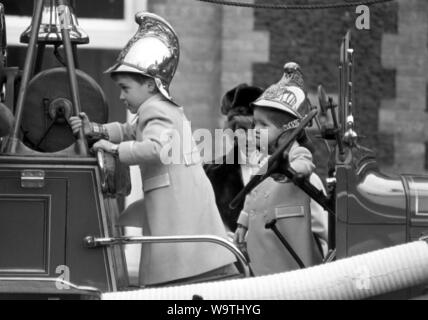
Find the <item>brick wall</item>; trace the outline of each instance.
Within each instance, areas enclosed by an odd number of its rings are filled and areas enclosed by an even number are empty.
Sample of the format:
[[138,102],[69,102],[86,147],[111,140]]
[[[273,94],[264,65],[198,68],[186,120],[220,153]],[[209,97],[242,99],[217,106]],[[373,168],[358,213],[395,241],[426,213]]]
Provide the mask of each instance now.
[[[384,33],[395,33],[397,29],[397,4],[384,4],[371,7],[371,29],[360,31],[355,29],[355,9],[339,9],[308,11],[279,11],[256,10],[255,30],[269,30],[271,38],[270,55],[269,64],[254,64],[254,82],[259,85],[265,86],[281,77],[283,62],[294,61],[301,65],[309,91],[316,92],[317,85],[322,83],[329,94],[338,94],[338,74],[339,50],[341,39],[349,28],[352,28],[353,44],[356,51],[355,82],[356,121],[359,134],[366,137],[361,143],[376,150],[380,163],[390,165],[394,158],[394,151],[393,138],[390,134],[378,132],[378,126],[379,108],[383,99],[395,96],[395,71],[386,69],[382,66],[382,39]],[[325,149],[320,142],[314,139],[317,145],[316,159],[321,172],[325,174],[326,156]],[[318,103],[315,99],[314,104]]]
[[[356,52],[355,93],[356,108],[355,113],[358,133],[364,137],[360,143],[375,150],[382,169],[388,172],[404,171],[421,173],[425,171],[428,160],[426,149],[428,140],[426,124],[427,99],[428,3],[424,0],[401,1],[370,6],[370,30],[358,30],[354,27],[357,16],[355,8],[308,11],[257,10],[219,6],[184,0],[149,0],[149,9],[166,17],[174,26],[179,33],[182,46],[182,59],[172,90],[178,101],[184,104],[194,127],[218,128],[222,124],[218,109],[220,98],[225,91],[240,82],[252,83],[265,87],[278,80],[282,73],[282,66],[287,61],[296,61],[302,66],[309,91],[314,94],[318,84],[322,83],[329,94],[338,95],[338,55],[341,38],[350,27],[353,31],[353,46]],[[326,157],[322,143],[315,141],[319,147],[316,156],[321,168],[321,173],[325,172]],[[308,0],[298,3],[323,2]]]
[[171,93],[178,103],[184,106],[186,113],[192,122],[194,129],[202,127],[209,128],[214,128],[218,126],[215,119],[221,88],[221,63],[222,45],[221,40],[222,8],[218,6],[207,5],[193,1],[179,0],[148,1],[148,9],[162,16],[170,22],[179,36],[181,53],[179,66],[171,87]]
[[219,110],[219,104],[222,96],[226,91],[240,83],[244,82],[251,83],[253,78],[252,63],[268,61],[269,39],[267,32],[254,32],[254,14],[252,10],[226,7],[185,0],[148,0],[148,9],[164,17],[172,24],[179,36],[181,48],[181,58],[178,70],[171,88],[173,95],[179,103],[183,104],[194,128],[218,128],[223,125]]
[[423,0],[399,1],[398,28],[395,33],[388,33],[384,35],[382,43],[382,63],[384,67],[396,71],[396,92],[392,99],[384,99],[381,105],[379,117],[379,130],[394,137],[394,161],[388,169],[397,172],[428,172],[427,164],[428,118],[427,110],[428,82],[428,2]]

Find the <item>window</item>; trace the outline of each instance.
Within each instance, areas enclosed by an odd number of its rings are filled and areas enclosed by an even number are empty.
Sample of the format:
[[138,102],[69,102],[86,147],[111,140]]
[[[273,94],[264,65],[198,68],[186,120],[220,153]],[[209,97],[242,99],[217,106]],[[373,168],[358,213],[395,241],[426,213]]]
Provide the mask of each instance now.
[[[146,9],[146,0],[74,0],[77,17],[80,25],[89,36],[91,44],[82,46],[81,48],[94,48],[121,49],[135,32],[137,28],[134,18],[136,12]],[[22,32],[30,25],[34,0],[1,0],[5,8],[8,45],[20,45],[19,38]]]
[[[77,15],[82,18],[103,19],[117,19],[119,20],[124,19],[124,0],[74,0],[75,6]],[[32,16],[34,0],[3,0],[2,2],[6,9],[8,15],[17,16]],[[51,2],[55,0],[47,0]]]

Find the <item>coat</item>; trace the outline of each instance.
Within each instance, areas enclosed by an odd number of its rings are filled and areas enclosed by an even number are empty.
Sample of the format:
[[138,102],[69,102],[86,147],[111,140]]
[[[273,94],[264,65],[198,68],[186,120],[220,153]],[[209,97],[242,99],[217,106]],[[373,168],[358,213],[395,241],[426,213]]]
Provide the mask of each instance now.
[[223,157],[220,164],[215,163],[211,164],[206,164],[204,168],[207,175],[212,184],[216,199],[216,203],[221,215],[223,221],[227,228],[232,231],[235,231],[237,226],[237,220],[241,211],[243,208],[243,203],[233,210],[229,206],[230,203],[239,192],[244,188],[244,184],[242,176],[241,166],[238,162],[238,148],[236,145],[231,152]]
[[291,182],[280,183],[269,178],[260,183],[247,198],[244,209],[248,214],[247,250],[251,261],[251,266],[255,275],[267,275],[296,269],[300,267],[273,231],[265,228],[265,224],[276,218],[276,226],[281,233],[307,267],[322,263],[322,256],[312,232],[311,227],[310,198]]
[[[199,153],[192,136],[190,125],[185,116],[183,110],[158,94],[147,100],[138,110],[138,120],[133,124],[112,123],[105,125],[111,142],[119,143],[119,160],[128,165],[139,165],[142,179],[144,198],[130,205],[124,213],[129,225],[142,227],[144,236],[212,235],[226,238],[226,232],[216,205],[212,187],[202,167]],[[233,255],[225,249],[217,245],[201,243],[179,243],[175,244],[143,244],[140,267],[140,285],[151,285],[194,276],[225,266],[235,261]],[[176,162],[168,163],[165,158],[172,146],[177,146],[176,142],[181,144],[174,150],[179,152]]]
[[[238,223],[248,228],[247,239],[247,248],[253,271],[256,275],[267,275],[297,269],[298,264],[272,230],[264,228],[267,223],[275,219],[277,228],[286,239],[306,266],[311,266],[322,262],[322,255],[312,233],[311,212],[311,199],[302,190],[286,179],[279,182],[269,177],[260,184],[247,196],[243,210],[240,215]],[[309,176],[314,169],[311,153],[305,148],[299,146],[296,142],[289,152],[290,166],[296,171]]]

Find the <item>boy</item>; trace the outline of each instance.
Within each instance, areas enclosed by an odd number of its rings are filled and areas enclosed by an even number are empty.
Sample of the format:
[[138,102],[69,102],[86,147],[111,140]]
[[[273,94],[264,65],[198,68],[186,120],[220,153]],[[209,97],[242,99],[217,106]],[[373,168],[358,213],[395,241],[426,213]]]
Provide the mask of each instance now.
[[[280,175],[275,175],[275,180],[272,176],[265,180],[248,195],[238,221],[238,228],[235,234],[235,242],[241,244],[247,240],[247,247],[253,271],[257,275],[264,275],[291,270],[298,267],[298,263],[290,254],[272,230],[265,228],[266,224],[276,220],[276,226],[306,266],[310,266],[321,262],[322,255],[313,235],[312,230],[324,242],[327,238],[327,214],[313,203],[307,195],[292,183]],[[306,96],[303,90],[303,81],[298,65],[290,62],[285,67],[285,74],[281,81],[267,89],[260,98],[253,103],[257,144],[260,149],[260,140],[259,131],[263,129],[267,130],[268,136],[268,154],[272,154],[277,147],[279,141],[289,135],[292,130],[298,126],[300,120],[306,113]],[[311,181],[317,181],[317,177],[312,173],[315,167],[312,161],[312,154],[308,149],[302,146],[305,141],[305,135],[297,139],[290,148],[288,157],[290,166],[298,173],[311,177]]]
[[[183,141],[191,138],[184,135],[191,134],[190,128],[184,129],[188,124],[182,108],[171,101],[168,88],[176,69],[178,61],[178,40],[171,26],[160,17],[147,13],[137,15],[140,29],[121,54],[117,63],[108,71],[121,90],[120,98],[130,112],[137,115],[137,121],[132,124],[111,123],[104,125],[90,123],[88,118],[83,114],[81,119],[73,116],[71,123],[74,132],[82,126],[86,134],[103,138],[92,147],[117,154],[121,162],[130,165],[139,165],[143,183],[144,198],[130,205],[125,212],[130,225],[143,227],[144,236],[208,235],[214,235],[226,238],[226,233],[216,206],[213,190],[199,160],[199,154],[193,139],[191,145],[180,148],[180,164],[166,164],[162,159],[162,150],[168,142],[163,139],[170,133],[178,133]],[[235,272],[233,265],[234,257],[223,248],[212,244],[190,243],[180,244],[143,244],[140,268],[140,285],[171,284],[178,281],[193,281],[208,277],[227,275]],[[153,56],[153,52],[162,53],[162,56]],[[165,38],[171,43],[165,45]]]

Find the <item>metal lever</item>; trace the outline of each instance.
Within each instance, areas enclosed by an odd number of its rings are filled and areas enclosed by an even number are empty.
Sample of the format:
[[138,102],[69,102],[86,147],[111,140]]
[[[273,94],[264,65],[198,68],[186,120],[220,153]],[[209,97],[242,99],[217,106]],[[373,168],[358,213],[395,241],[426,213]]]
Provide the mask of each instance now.
[[[73,49],[70,36],[70,30],[72,27],[71,15],[70,8],[66,5],[64,0],[57,0],[58,4],[58,8],[61,30],[66,57],[68,75],[70,86],[70,90],[72,98],[73,106],[73,112],[76,116],[80,114],[81,110],[81,106],[78,83],[77,80],[75,63],[73,53]],[[82,127],[79,131],[78,136],[76,143],[80,154],[86,156],[88,155],[88,148],[86,139]]]
[[278,220],[274,219],[265,224],[265,229],[270,229],[273,231],[280,241],[288,251],[299,266],[302,269],[306,267],[301,259],[289,243],[281,233],[276,226],[277,221]]
[[42,18],[43,4],[43,0],[36,1],[35,13],[32,22],[32,30],[28,49],[25,60],[23,73],[20,85],[15,111],[15,122],[12,134],[10,138],[6,147],[6,153],[16,153],[18,146],[19,142],[18,138],[20,133],[23,115],[24,107],[24,101],[30,79],[33,69],[35,58],[35,51],[37,44],[38,31],[41,23]]
[[159,243],[187,243],[191,242],[194,243],[205,242],[214,243],[224,247],[233,253],[241,265],[244,272],[245,277],[250,277],[250,270],[248,261],[243,254],[235,245],[224,239],[216,236],[203,235],[201,236],[153,236],[149,237],[145,236],[139,237],[126,237],[104,238],[97,238],[93,236],[87,236],[84,240],[84,246],[88,248],[96,248],[117,245],[136,244]]
[[335,133],[337,144],[339,150],[339,154],[342,158],[344,155],[344,148],[342,140],[340,133],[340,128],[337,117],[335,109],[337,106],[336,107],[333,103],[333,98],[329,97],[328,104],[329,102],[329,108],[331,112]]

